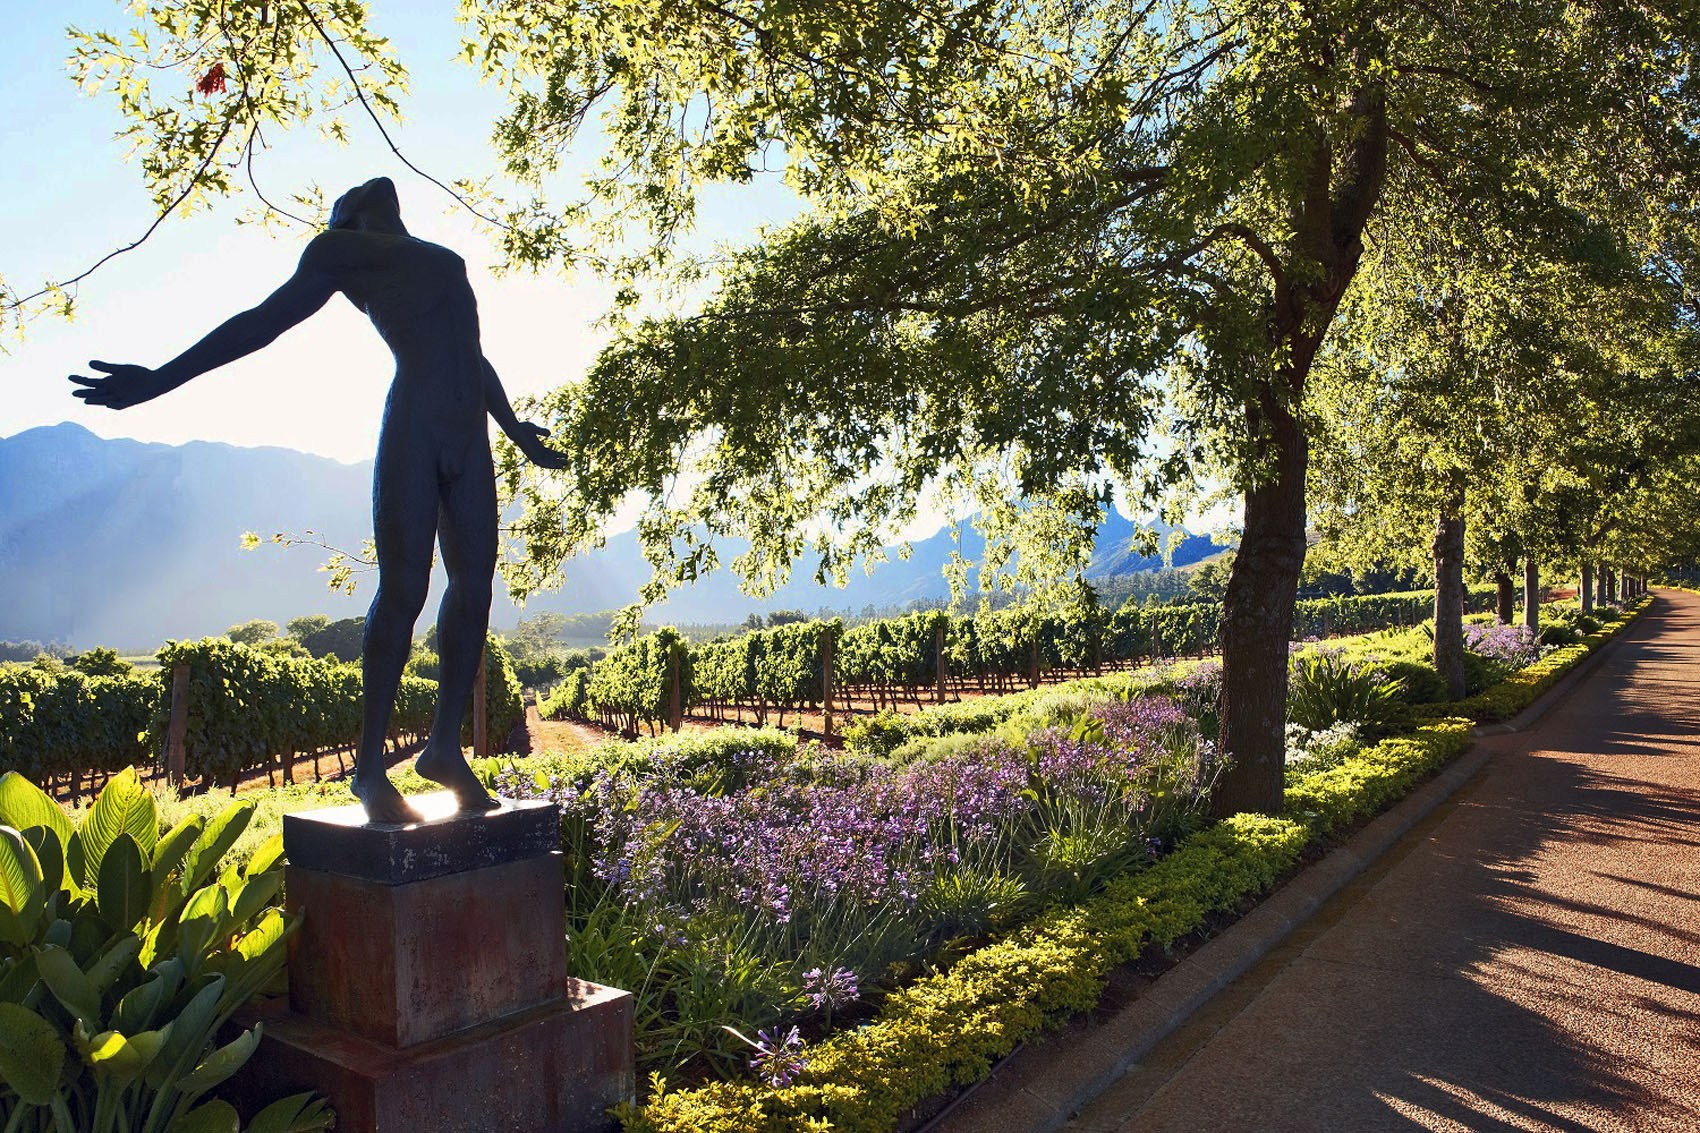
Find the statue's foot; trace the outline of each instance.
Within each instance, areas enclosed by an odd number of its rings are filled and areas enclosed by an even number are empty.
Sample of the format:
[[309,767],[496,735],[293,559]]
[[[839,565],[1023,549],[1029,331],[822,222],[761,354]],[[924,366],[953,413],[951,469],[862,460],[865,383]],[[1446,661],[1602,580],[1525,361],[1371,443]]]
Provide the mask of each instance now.
[[468,764],[458,747],[439,750],[429,744],[415,762],[415,769],[418,774],[449,789],[455,797],[460,812],[475,812],[499,809],[501,802],[490,795]]
[[422,818],[383,774],[367,778],[356,775],[351,784],[353,794],[359,799],[365,811],[368,822],[401,825],[419,822]]

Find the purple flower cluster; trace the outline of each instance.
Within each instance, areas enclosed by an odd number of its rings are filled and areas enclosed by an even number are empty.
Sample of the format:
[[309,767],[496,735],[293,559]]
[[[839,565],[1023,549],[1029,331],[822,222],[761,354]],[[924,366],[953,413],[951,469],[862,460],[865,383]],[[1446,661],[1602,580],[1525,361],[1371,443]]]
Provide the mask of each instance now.
[[1535,633],[1526,626],[1514,624],[1472,624],[1464,626],[1464,646],[1468,651],[1515,668],[1523,668],[1539,660],[1542,651]]
[[808,1067],[808,1060],[800,1054],[802,1040],[799,1029],[794,1026],[781,1036],[779,1028],[758,1031],[754,1045],[756,1052],[750,1061],[751,1069],[772,1086],[778,1089],[789,1085]]
[[858,981],[855,973],[847,968],[835,968],[829,973],[818,967],[803,974],[803,992],[812,1009],[818,1011],[833,1011],[856,1002],[860,996]]

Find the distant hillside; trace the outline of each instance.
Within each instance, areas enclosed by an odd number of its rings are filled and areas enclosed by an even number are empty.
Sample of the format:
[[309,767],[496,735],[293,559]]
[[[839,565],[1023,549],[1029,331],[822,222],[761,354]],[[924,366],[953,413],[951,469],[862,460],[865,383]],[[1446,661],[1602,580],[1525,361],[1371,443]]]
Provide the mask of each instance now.
[[[177,446],[103,439],[69,422],[0,439],[0,639],[62,641],[79,648],[99,644],[147,650],[169,637],[200,636],[255,617],[279,621],[312,611],[343,617],[363,611],[372,594],[367,580],[353,599],[327,591],[317,548],[241,550],[242,532],[313,531],[330,544],[357,550],[370,531],[371,462],[348,464],[283,448],[240,448],[206,441]],[[857,573],[845,590],[818,587],[806,573],[759,604],[740,593],[732,575],[721,571],[674,597],[652,620],[735,623],[752,610],[887,607],[947,593],[941,572],[953,548],[948,530],[916,543],[908,560],[893,558],[869,576]],[[589,612],[626,604],[647,572],[634,532],[611,536],[606,547],[569,564],[563,590],[532,599],[525,611]],[[1132,554],[1133,521],[1114,513],[1099,534],[1099,549],[1088,574],[1100,577],[1160,567],[1161,559]],[[1221,551],[1207,537],[1188,535],[1174,552],[1173,565],[1185,565]],[[510,625],[521,613],[501,595],[492,614],[495,625]],[[440,576],[420,625],[430,624],[442,581]],[[972,559],[979,549],[972,532],[964,532],[962,551]],[[735,544],[723,548],[723,562],[743,549]]]

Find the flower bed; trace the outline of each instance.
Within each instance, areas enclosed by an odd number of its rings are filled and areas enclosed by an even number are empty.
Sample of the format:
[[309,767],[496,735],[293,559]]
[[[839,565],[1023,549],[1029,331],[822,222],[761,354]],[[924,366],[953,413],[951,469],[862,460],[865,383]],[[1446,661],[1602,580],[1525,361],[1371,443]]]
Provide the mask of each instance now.
[[628,753],[614,766],[587,761],[519,766],[498,774],[495,785],[504,796],[549,798],[561,806],[569,882],[569,965],[576,975],[635,991],[641,1064],[691,1081],[755,1066],[773,1084],[792,1077],[792,1027],[823,1033],[847,1009],[867,1012],[871,1000],[1061,902],[1076,901],[1149,862],[1202,824],[1202,805],[1215,765],[1194,719],[1169,697],[1096,702],[1066,726],[1038,726],[1019,734],[951,736],[909,761],[834,753],[772,733],[739,732]]
[[1478,722],[1494,722],[1506,720],[1525,709],[1586,657],[1614,636],[1644,610],[1651,598],[1644,597],[1624,608],[1620,618],[1585,636],[1580,643],[1558,647],[1478,695],[1439,708],[1448,714],[1467,717]]
[[1382,741],[1341,766],[1301,778],[1293,792],[1300,804],[1294,817],[1239,814],[1191,836],[1147,871],[1115,879],[1100,893],[1074,906],[1054,909],[1004,939],[890,996],[874,1021],[796,1052],[795,1080],[778,1087],[758,1082],[717,1082],[687,1090],[657,1089],[645,1103],[621,1114],[632,1133],[757,1133],[830,1129],[853,1133],[891,1130],[901,1114],[942,1091],[976,1081],[1015,1046],[1097,1004],[1111,969],[1193,932],[1212,914],[1232,910],[1264,891],[1295,864],[1311,839],[1377,809],[1469,744],[1469,724],[1442,720],[1408,736]]
[[[1233,910],[1270,888],[1314,840],[1379,812],[1470,744],[1472,720],[1449,717],[1381,741],[1328,768],[1289,777],[1285,816],[1241,814],[1191,835],[1149,869],[1114,878],[1096,894],[1070,906],[1052,908],[1004,939],[969,954],[946,970],[925,976],[887,998],[876,1017],[865,1025],[832,1033],[815,1044],[788,1044],[784,1082],[722,1081],[675,1091],[656,1078],[647,1101],[620,1114],[630,1133],[753,1133],[834,1130],[862,1133],[890,1130],[905,1112],[944,1091],[977,1081],[1015,1047],[1098,1003],[1110,971],[1153,947],[1164,948],[1201,926],[1210,915]],[[1519,711],[1630,620],[1625,618],[1575,645],[1554,651],[1470,701],[1441,710]]]

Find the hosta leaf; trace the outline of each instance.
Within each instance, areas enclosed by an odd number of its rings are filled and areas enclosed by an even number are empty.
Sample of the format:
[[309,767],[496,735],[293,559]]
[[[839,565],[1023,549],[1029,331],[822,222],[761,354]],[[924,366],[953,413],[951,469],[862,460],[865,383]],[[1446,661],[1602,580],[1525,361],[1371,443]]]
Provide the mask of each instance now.
[[244,875],[251,878],[269,871],[282,860],[284,852],[283,838],[281,832],[271,836],[256,849],[244,869]]
[[168,981],[163,978],[153,978],[133,988],[121,997],[112,1017],[113,1025],[129,1034],[135,1034],[149,1028],[156,1019],[168,993]]
[[334,1128],[334,1118],[323,1100],[309,1093],[300,1093],[274,1102],[259,1112],[246,1128],[245,1133],[301,1133]]
[[283,879],[281,872],[273,872],[249,878],[241,887],[232,905],[232,922],[237,927],[245,925],[274,902],[282,887]]
[[88,970],[89,979],[102,994],[115,984],[118,978],[140,953],[143,942],[132,934],[124,933]]
[[61,807],[38,787],[16,771],[9,771],[0,777],[0,824],[11,826],[22,831],[37,827],[49,829],[55,834],[62,846],[69,842],[72,830],[71,823]]
[[169,1034],[160,1055],[148,1069],[146,1077],[149,1085],[156,1089],[162,1089],[175,1068],[202,1049],[211,1040],[225,983],[221,976],[213,975],[187,1002],[172,1021]]
[[68,1053],[63,1042],[52,1025],[36,1013],[16,1004],[0,1002],[0,1079],[27,1104],[44,1107],[58,1096],[59,1082]]
[[107,850],[121,833],[129,833],[142,851],[145,859],[150,858],[158,839],[157,809],[152,797],[141,785],[132,767],[108,781],[77,831],[82,844],[84,867],[80,882],[89,887],[97,883],[101,863]]
[[231,806],[210,821],[194,843],[185,860],[180,888],[188,894],[199,888],[214,872],[220,861],[246,830],[257,805],[251,801],[245,801]]
[[281,943],[287,934],[287,923],[280,910],[272,909],[265,915],[255,929],[245,935],[237,942],[236,950],[244,959],[253,960],[261,957]]
[[100,992],[66,949],[54,946],[46,946],[36,950],[36,963],[41,979],[66,1010],[91,1030],[99,1024]]
[[152,882],[141,849],[128,832],[121,832],[107,849],[99,867],[97,894],[97,907],[101,916],[115,932],[129,932],[147,916],[153,895]]
[[211,1053],[192,1071],[179,1080],[177,1087],[186,1096],[193,1097],[212,1089],[227,1080],[248,1061],[259,1043],[262,1029],[257,1023],[253,1028],[243,1033],[236,1039]]
[[205,828],[204,816],[195,815],[174,827],[161,838],[154,852],[151,870],[153,887],[158,898],[163,898],[167,880],[172,872],[178,868]]
[[193,972],[203,959],[211,942],[225,932],[229,916],[228,895],[221,886],[212,885],[199,890],[184,907],[179,920],[176,953]]
[[0,826],[0,904],[10,915],[0,927],[0,933],[8,942],[21,947],[32,942],[45,908],[45,889],[41,866],[34,852],[18,831],[8,826]]
[[65,888],[66,874],[63,845],[56,834],[44,827],[32,827],[22,832],[24,838],[36,855],[42,872],[44,891],[49,898]]
[[145,1056],[133,1047],[125,1036],[117,1031],[105,1031],[87,1040],[84,1056],[98,1080],[105,1080],[121,1087],[139,1078],[146,1064]]
[[226,1102],[215,1099],[193,1109],[174,1120],[166,1129],[166,1133],[239,1133],[240,1125],[238,1112]]

